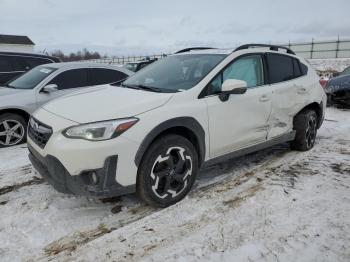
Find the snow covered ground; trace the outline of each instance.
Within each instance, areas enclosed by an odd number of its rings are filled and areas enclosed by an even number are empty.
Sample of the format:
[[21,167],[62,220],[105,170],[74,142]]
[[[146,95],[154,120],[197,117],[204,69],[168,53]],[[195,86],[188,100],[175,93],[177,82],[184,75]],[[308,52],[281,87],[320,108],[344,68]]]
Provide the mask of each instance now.
[[284,144],[202,170],[194,189],[182,202],[166,209],[154,209],[144,205],[133,195],[107,202],[59,194],[33,172],[26,156],[28,151],[24,145],[7,149],[0,149],[0,261],[214,261],[350,261],[350,112],[331,108],[327,110],[326,120],[319,132],[315,149],[304,153],[292,151]]
[[335,58],[333,59],[308,59],[308,62],[312,65],[314,69],[321,71],[326,71],[330,70],[334,71],[341,72],[347,67],[350,66],[350,58]]

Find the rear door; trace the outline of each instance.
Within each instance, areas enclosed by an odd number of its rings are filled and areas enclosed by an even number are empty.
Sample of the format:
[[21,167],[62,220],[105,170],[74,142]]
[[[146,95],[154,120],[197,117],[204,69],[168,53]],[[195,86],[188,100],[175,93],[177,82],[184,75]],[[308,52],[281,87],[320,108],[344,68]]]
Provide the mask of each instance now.
[[[265,82],[263,59],[261,54],[251,54],[237,58],[209,83],[208,88],[208,95],[204,98],[207,104],[208,108],[210,143],[210,157],[216,157],[255,144],[266,141],[267,133],[267,124],[271,109],[271,91],[269,86]],[[221,90],[222,83],[228,79],[236,79],[243,80],[247,82],[248,89],[246,93],[238,95],[231,95],[227,101],[221,101],[217,95]]]
[[24,71],[16,66],[16,57],[14,56],[4,55],[0,55],[0,85],[2,85],[21,74],[25,72]]
[[57,75],[45,85],[53,84],[57,84],[58,91],[48,93],[44,93],[39,91],[37,101],[37,105],[40,106],[51,100],[56,98],[73,92],[83,88],[89,87],[90,85],[88,81],[88,68],[82,69],[73,69],[62,72]]
[[298,104],[302,103],[304,94],[306,93],[306,89],[302,86],[302,74],[298,59],[286,55],[267,53],[266,55],[269,79],[273,93],[272,100],[272,109],[269,121],[269,126],[268,139],[276,137],[286,133],[293,129],[293,118],[295,114],[296,108],[298,108]]

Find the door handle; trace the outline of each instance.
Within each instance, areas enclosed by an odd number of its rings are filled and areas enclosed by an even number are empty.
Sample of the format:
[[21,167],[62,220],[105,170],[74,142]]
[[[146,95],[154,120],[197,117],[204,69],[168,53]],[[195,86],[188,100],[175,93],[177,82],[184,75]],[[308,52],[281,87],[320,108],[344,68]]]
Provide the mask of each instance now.
[[306,88],[299,88],[297,91],[298,94],[305,94],[307,92]]
[[264,95],[260,97],[259,101],[262,102],[266,102],[270,100],[270,98],[268,96]]

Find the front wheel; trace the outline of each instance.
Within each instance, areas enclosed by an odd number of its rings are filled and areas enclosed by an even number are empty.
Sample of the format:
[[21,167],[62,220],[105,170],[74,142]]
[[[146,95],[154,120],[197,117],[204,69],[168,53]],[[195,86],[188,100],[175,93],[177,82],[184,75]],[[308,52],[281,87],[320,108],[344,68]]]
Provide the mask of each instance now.
[[0,148],[3,147],[8,147],[23,143],[26,139],[26,135],[27,123],[23,117],[16,114],[8,113],[4,113],[6,114],[0,115]]
[[300,151],[306,151],[311,149],[314,145],[316,137],[317,131],[317,115],[315,111],[311,110],[304,110],[296,116],[295,115],[294,122],[294,128],[296,131],[296,135],[294,140],[291,144],[292,149]]
[[137,186],[137,190],[140,197],[148,204],[157,207],[166,207],[174,204],[184,198],[190,190],[195,180],[198,170],[198,155],[192,143],[182,136],[176,135],[166,135],[156,140],[150,147],[146,153],[139,167]]

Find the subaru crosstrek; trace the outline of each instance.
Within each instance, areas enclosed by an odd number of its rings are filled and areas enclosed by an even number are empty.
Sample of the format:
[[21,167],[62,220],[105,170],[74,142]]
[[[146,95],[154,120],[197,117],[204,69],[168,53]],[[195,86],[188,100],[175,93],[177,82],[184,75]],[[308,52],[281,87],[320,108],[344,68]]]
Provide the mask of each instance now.
[[234,50],[209,49],[193,48],[164,58],[148,66],[117,86],[105,85],[63,97],[46,104],[31,116],[28,132],[28,145],[32,164],[44,178],[60,192],[104,198],[135,192],[147,203],[156,206],[165,207],[180,201],[190,190],[200,168],[227,159],[262,149],[283,142],[290,142],[293,149],[303,151],[309,150],[314,146],[317,130],[323,122],[326,103],[326,95],[319,83],[317,75],[304,59],[296,56],[292,50],[279,46],[253,44],[242,46]]

